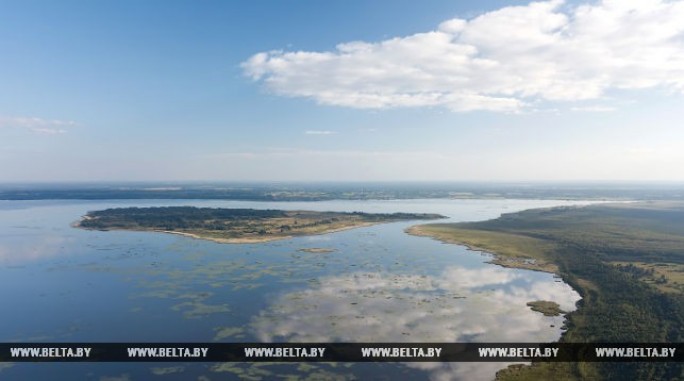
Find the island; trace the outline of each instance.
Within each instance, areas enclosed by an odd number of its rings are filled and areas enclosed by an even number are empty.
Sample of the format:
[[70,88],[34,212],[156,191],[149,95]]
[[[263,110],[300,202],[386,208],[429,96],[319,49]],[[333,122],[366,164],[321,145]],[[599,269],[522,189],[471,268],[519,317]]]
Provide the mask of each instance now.
[[[684,339],[684,203],[676,201],[651,201],[645,202],[601,204],[579,207],[561,207],[529,210],[506,214],[490,221],[423,225],[407,229],[410,234],[428,236],[445,242],[466,245],[472,249],[493,253],[495,264],[555,273],[581,295],[577,310],[566,314],[566,330],[559,341],[571,343],[664,343],[682,343]],[[684,374],[684,364],[676,362],[534,362],[530,365],[514,365],[497,373],[498,381],[518,381],[547,379],[564,380],[680,380]],[[548,315],[563,314],[555,302],[541,300],[527,303],[534,310]]]
[[322,254],[331,253],[335,251],[335,249],[327,248],[313,247],[315,248],[302,248],[297,251],[311,253],[315,253]]
[[542,313],[545,316],[558,316],[566,313],[560,307],[558,303],[551,301],[537,300],[539,301],[534,301],[526,303],[533,311]]
[[105,231],[112,230],[147,231],[171,233],[223,243],[256,243],[284,239],[299,236],[323,234],[382,223],[410,220],[428,220],[446,218],[442,215],[434,214],[406,213],[376,214],[357,212],[326,212],[298,210],[294,211],[274,210],[213,208],[185,206],[137,208],[139,207],[115,208],[88,212],[75,226],[80,228]]

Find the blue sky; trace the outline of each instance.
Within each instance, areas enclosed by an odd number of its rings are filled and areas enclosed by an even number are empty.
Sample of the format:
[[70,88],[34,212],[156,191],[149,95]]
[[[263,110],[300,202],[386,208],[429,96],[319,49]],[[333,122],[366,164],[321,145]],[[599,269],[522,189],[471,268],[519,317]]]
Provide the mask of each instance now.
[[219,180],[223,181],[434,180],[552,181],[557,180],[684,180],[684,33],[684,1],[608,1],[597,2],[447,1],[163,1],[0,1],[0,182],[56,181]]

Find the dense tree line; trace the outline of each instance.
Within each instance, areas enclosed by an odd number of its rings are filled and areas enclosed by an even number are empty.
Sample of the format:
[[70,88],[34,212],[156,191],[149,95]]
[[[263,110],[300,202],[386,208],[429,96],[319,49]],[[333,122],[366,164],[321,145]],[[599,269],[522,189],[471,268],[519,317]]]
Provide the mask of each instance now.
[[[221,231],[236,228],[245,228],[248,223],[274,218],[294,217],[294,226],[301,228],[329,224],[339,221],[342,217],[359,219],[364,221],[375,222],[402,220],[443,218],[439,215],[431,214],[396,213],[388,214],[372,214],[360,212],[345,213],[339,212],[315,212],[248,209],[207,208],[201,208],[186,206],[177,207],[115,208],[98,211],[89,212],[80,223],[80,227],[92,229],[140,229],[187,230],[195,229]],[[293,230],[293,225],[284,224],[279,227],[281,232]],[[296,218],[311,219],[311,222],[298,224]],[[255,231],[265,235],[265,229]]]
[[[555,253],[563,278],[584,297],[579,309],[568,316],[568,330],[562,340],[568,342],[629,342],[638,343],[661,342],[684,342],[684,301],[681,295],[663,293],[612,266],[601,261],[599,255],[580,245],[572,246],[567,245]],[[683,363],[595,363],[605,380],[680,380],[684,375]]]
[[85,228],[98,229],[125,228],[147,228],[171,230],[184,229],[193,229],[224,230],[231,221],[238,223],[247,219],[258,219],[282,217],[286,216],[285,211],[273,210],[243,209],[181,207],[117,208],[89,212],[86,218],[81,221],[80,226]]

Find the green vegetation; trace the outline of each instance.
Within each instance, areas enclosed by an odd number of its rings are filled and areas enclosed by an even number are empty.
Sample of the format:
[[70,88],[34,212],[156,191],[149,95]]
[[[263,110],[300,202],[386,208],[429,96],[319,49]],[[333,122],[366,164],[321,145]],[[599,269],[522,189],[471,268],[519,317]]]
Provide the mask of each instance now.
[[[531,210],[504,215],[495,220],[473,223],[426,225],[420,227],[420,233],[441,238],[447,236],[449,242],[459,242],[493,250],[501,257],[525,258],[547,261],[556,265],[558,274],[582,296],[578,310],[567,315],[567,331],[561,340],[565,342],[684,342],[684,300],[680,285],[684,260],[684,204],[667,202],[650,203],[608,204],[583,207],[567,207]],[[684,363],[631,363],[536,363],[531,366],[515,366],[499,372],[497,378],[501,380],[535,380],[539,379],[576,380],[594,379],[615,380],[680,380],[684,378]]]
[[464,245],[475,251],[481,251],[494,254],[495,258],[490,262],[507,267],[512,267],[551,272],[557,272],[557,266],[549,261],[549,255],[555,249],[555,245],[547,241],[521,235],[499,232],[460,228],[453,224],[431,224],[414,226],[406,230],[409,234],[421,236],[428,236],[444,242]]
[[188,235],[197,238],[209,239],[219,242],[234,243],[260,242],[305,235],[320,234],[373,224],[405,220],[436,219],[444,217],[434,214],[423,214],[403,213],[383,214],[327,212],[240,209],[182,207],[163,207],[141,208],[131,207],[89,212],[76,226],[87,229],[108,230],[158,231]]
[[684,264],[670,263],[655,263],[633,262],[612,262],[620,271],[629,273],[645,283],[651,284],[663,292],[676,293],[684,293]]
[[304,248],[297,250],[301,252],[313,253],[317,253],[321,254],[330,253],[335,251],[335,249],[325,248],[321,248],[316,247],[312,248]]
[[526,303],[533,311],[542,313],[546,316],[558,316],[565,313],[560,307],[558,303],[551,301],[543,301],[534,301]]
[[179,373],[184,371],[186,367],[180,366],[175,366],[173,367],[153,367],[150,369],[151,373],[157,376],[163,376],[175,373]]

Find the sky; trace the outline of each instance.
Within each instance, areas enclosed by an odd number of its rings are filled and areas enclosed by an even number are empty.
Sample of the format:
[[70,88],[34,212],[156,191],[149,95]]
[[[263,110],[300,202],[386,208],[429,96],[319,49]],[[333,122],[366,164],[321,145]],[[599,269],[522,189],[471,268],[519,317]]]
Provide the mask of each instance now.
[[64,1],[2,0],[0,4],[0,182],[144,181],[684,181],[684,0],[524,1],[383,0],[217,1]]

